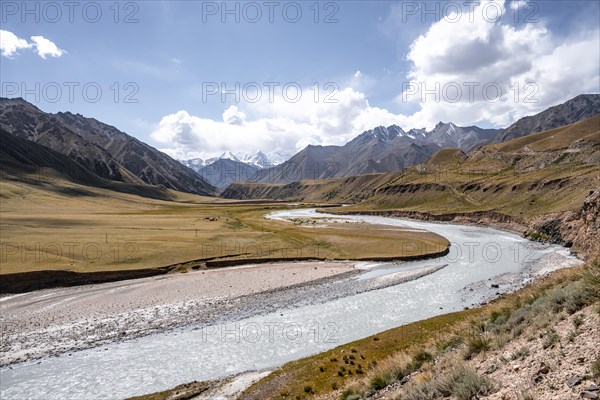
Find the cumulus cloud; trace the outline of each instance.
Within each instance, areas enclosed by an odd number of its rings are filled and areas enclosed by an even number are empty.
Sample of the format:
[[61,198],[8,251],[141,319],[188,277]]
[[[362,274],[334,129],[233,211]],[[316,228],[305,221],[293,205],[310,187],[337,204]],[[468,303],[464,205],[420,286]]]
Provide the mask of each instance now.
[[246,118],[245,113],[241,112],[237,107],[232,105],[228,109],[224,111],[223,116],[223,120],[226,124],[235,125],[242,125]]
[[56,44],[42,36],[32,36],[31,38],[36,48],[38,55],[45,60],[48,56],[53,57],[61,57],[65,52],[65,51],[57,47]]
[[1,55],[11,59],[19,50],[23,49],[27,49],[32,46],[24,39],[19,38],[13,33],[9,31],[4,30],[0,30],[0,49]]
[[4,30],[0,30],[0,47],[1,55],[10,58],[18,54],[19,50],[24,49],[34,49],[41,58],[45,59],[48,57],[60,57],[67,52],[58,47],[56,44],[42,36],[31,36],[32,43],[29,43],[27,40],[20,38],[12,32]]
[[[433,24],[426,33],[417,38],[411,45],[407,58],[413,65],[408,77],[414,84],[398,98],[399,102],[419,102],[421,110],[414,116],[430,125],[441,119],[461,123],[486,122],[498,126],[504,126],[521,117],[548,107],[584,92],[597,92],[599,88],[600,31],[596,27],[573,37],[558,37],[548,30],[542,22],[526,23],[516,26],[509,24],[504,1],[495,0],[482,3],[468,14],[452,15]],[[491,20],[485,7],[491,2],[503,13],[498,20]],[[526,2],[510,2],[511,6],[526,7]],[[427,95],[427,91],[432,91],[439,96]]]
[[205,158],[227,151],[250,153],[260,150],[267,152],[296,152],[310,144],[317,145],[342,145],[354,137],[356,133],[369,129],[378,124],[406,123],[406,118],[401,115],[395,115],[386,110],[370,106],[364,94],[348,88],[335,93],[328,91],[330,102],[326,102],[324,94],[316,103],[313,91],[304,87],[300,99],[294,103],[287,101],[280,95],[275,95],[271,102],[267,95],[262,97],[259,102],[247,105],[248,111],[260,117],[251,120],[235,106],[231,106],[223,112],[222,121],[194,116],[183,110],[163,117],[152,135],[153,139],[165,147],[161,149],[174,157],[182,159],[198,157]]
[[528,2],[525,0],[513,0],[510,5],[510,8],[514,10],[516,10],[522,8],[526,6]]
[[[260,150],[268,152],[279,150],[295,152],[309,144],[342,145],[363,131],[381,125],[397,124],[406,130],[425,127],[430,129],[439,121],[451,121],[460,125],[476,124],[503,127],[526,115],[530,115],[583,93],[599,92],[600,31],[596,28],[581,31],[579,35],[560,37],[550,32],[543,23],[509,24],[510,17],[492,21],[486,17],[483,3],[477,7],[463,10],[463,15],[451,15],[432,24],[426,32],[414,40],[406,56],[410,69],[405,81],[416,83],[417,93],[405,91],[397,96],[397,111],[371,106],[364,91],[364,81],[375,80],[360,71],[349,74],[342,89],[320,88],[318,99],[310,88],[302,88],[302,97],[296,102],[286,101],[280,93],[271,99],[263,95],[259,101],[230,107],[223,112],[221,121],[191,115],[185,111],[163,117],[152,137],[164,146],[163,150],[178,158],[205,157],[228,150],[245,153]],[[492,0],[503,15],[513,3],[525,8],[523,3]],[[423,102],[423,89],[435,91],[437,96],[426,95]],[[406,109],[418,110],[410,115],[401,114]]]

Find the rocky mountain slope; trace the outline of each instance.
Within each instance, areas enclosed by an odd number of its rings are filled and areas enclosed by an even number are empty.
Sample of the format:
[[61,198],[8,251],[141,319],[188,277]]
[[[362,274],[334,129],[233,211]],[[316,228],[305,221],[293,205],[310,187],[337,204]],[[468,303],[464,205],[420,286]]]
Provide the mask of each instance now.
[[[384,172],[400,171],[426,160],[441,147],[455,147],[468,151],[487,142],[500,131],[496,129],[483,129],[475,126],[459,127],[452,123],[440,123],[430,132],[423,129],[413,129],[407,132],[395,125],[387,127],[380,126],[364,132],[343,146],[320,146],[310,145],[292,157],[282,162],[271,161],[278,158],[269,156],[261,152],[251,155],[240,156],[227,151],[220,156],[204,160],[200,159],[185,160],[181,162],[206,177],[207,166],[209,171],[221,170],[225,167],[233,169],[244,170],[245,173],[233,174],[227,179],[208,179],[210,183],[221,188],[230,183],[248,181],[271,183],[287,183],[308,179],[319,179]],[[253,176],[247,172],[254,168],[258,173]],[[219,160],[229,160],[237,163],[223,162]]]
[[225,158],[222,158],[218,160],[195,170],[203,178],[212,185],[220,189],[222,189],[235,182],[245,182],[254,179],[259,169],[256,166],[242,162]]
[[457,148],[467,152],[479,146],[487,143],[501,131],[498,129],[483,129],[476,126],[460,127],[452,123],[445,123],[439,122],[432,131],[425,133],[425,141],[435,144],[442,148]]
[[158,187],[149,185],[142,182],[138,183],[119,182],[99,177],[91,171],[72,159],[51,149],[31,141],[14,136],[0,128],[0,141],[2,145],[0,149],[0,173],[3,180],[14,180],[30,184],[56,193],[71,195],[92,195],[92,193],[83,188],[73,189],[51,184],[55,180],[60,179],[82,185],[106,189],[118,192],[134,194],[144,197],[165,200],[170,200],[174,197],[167,191]]
[[422,137],[418,138],[410,136],[402,131],[399,127],[393,125],[389,127],[379,127],[363,133],[343,146],[308,146],[290,159],[279,166],[261,171],[255,180],[259,182],[274,183],[288,183],[305,179],[318,179],[402,170],[427,159],[440,147],[436,145],[426,143]]
[[588,118],[600,112],[600,94],[582,94],[562,104],[555,106],[535,115],[522,118],[494,137],[491,143],[500,143],[512,139],[528,135],[534,133],[552,129],[577,122]]
[[401,171],[414,165],[424,162],[439,149],[445,147],[455,147],[468,151],[488,141],[500,131],[495,129],[483,129],[475,126],[459,127],[452,123],[440,123],[431,131],[420,129],[413,129],[407,132],[395,124],[387,127],[381,126],[364,132],[343,146],[309,146],[281,165],[261,172],[253,181],[268,183],[289,183],[306,179],[323,179],[335,177],[344,177],[384,172]]
[[216,189],[193,171],[165,154],[113,127],[91,118],[87,118],[78,114],[64,113],[51,114],[43,112],[36,107],[22,99],[12,99],[0,98],[0,129],[20,138],[32,141],[67,156],[100,177],[110,180],[136,184],[149,184],[179,191],[204,195],[213,195]]

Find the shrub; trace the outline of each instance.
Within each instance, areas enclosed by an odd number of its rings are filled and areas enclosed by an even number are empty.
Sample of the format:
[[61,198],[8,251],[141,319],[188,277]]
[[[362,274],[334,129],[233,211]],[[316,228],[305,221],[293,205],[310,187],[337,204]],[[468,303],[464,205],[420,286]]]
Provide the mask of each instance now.
[[583,324],[584,319],[583,315],[579,314],[581,315],[576,316],[573,320],[573,324],[576,330],[577,329]]
[[596,359],[592,365],[591,370],[592,374],[596,379],[599,378],[600,378],[600,354]]
[[457,335],[455,335],[445,341],[442,342],[437,345],[438,350],[443,351],[451,350],[456,348],[461,345],[464,341],[462,337]]
[[560,338],[554,329],[551,328],[546,331],[544,335],[543,348],[547,349],[554,346],[557,342],[559,342]]
[[420,364],[434,360],[433,359],[433,355],[426,351],[422,350],[415,354],[413,358],[413,362]]
[[600,300],[600,258],[592,263],[585,271],[583,275],[583,281],[586,293],[592,299],[596,301]]
[[523,392],[519,395],[518,400],[535,400],[535,397],[529,392]]
[[422,350],[421,350],[413,356],[413,359],[409,367],[410,371],[415,371],[421,368],[424,363],[432,361],[434,358],[432,354],[426,351]]
[[408,388],[405,393],[402,399],[413,400],[428,400],[453,396],[459,400],[468,400],[491,394],[495,391],[495,386],[489,378],[479,375],[473,370],[462,365],[457,365],[448,372],[440,375],[432,381],[419,383]]
[[378,374],[371,378],[371,379],[369,383],[369,388],[374,391],[382,390],[383,389],[387,386],[387,382],[386,377],[382,374]]
[[465,355],[465,359],[470,359],[475,355],[490,350],[491,346],[491,342],[489,338],[484,333],[479,335],[473,335],[468,339],[467,344],[467,349]]
[[364,397],[360,393],[356,391],[351,389],[348,389],[342,394],[341,399],[344,400],[360,400]]
[[497,334],[494,341],[496,348],[500,349],[507,345],[510,342],[511,338],[509,334],[503,333],[499,333],[501,334]]
[[437,393],[436,390],[431,382],[424,382],[417,385],[410,387],[404,394],[401,398],[403,400],[430,400],[436,398]]
[[530,354],[530,350],[525,347],[521,347],[520,349],[515,352],[511,355],[511,359],[514,360],[520,359],[522,360],[529,356]]
[[[371,392],[383,389],[388,386],[400,380],[410,373],[412,371],[406,370],[398,365],[393,365],[379,371],[370,379],[369,384],[369,388]],[[409,366],[407,369],[411,368]]]
[[566,312],[571,315],[578,311],[582,309],[593,302],[595,298],[595,294],[587,289],[585,282],[576,282],[568,287],[566,290],[567,294],[567,298],[564,307]]
[[494,390],[494,386],[491,380],[484,376],[479,375],[472,371],[467,371],[462,380],[456,386],[453,391],[453,395],[459,400],[469,400],[473,398],[477,398],[491,394]]
[[312,387],[308,385],[306,386],[304,386],[304,392],[310,394],[314,394],[314,391]]

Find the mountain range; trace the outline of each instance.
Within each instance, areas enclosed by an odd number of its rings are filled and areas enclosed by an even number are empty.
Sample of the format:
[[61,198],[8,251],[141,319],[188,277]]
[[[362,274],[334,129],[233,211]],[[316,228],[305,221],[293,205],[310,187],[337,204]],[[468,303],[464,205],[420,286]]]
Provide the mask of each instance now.
[[424,129],[413,129],[407,132],[395,124],[387,127],[381,126],[364,132],[343,146],[309,146],[304,149],[287,161],[275,167],[260,171],[254,180],[259,182],[286,183],[308,179],[318,179],[397,171],[405,169],[424,162],[439,149],[447,147],[458,148],[468,151],[479,145],[486,143],[498,134],[501,130],[493,129],[484,129],[474,126],[460,127],[452,123],[439,122],[431,132]]
[[535,115],[522,118],[517,121],[503,131],[494,138],[490,143],[501,143],[508,140],[539,132],[548,130],[574,123],[591,117],[600,112],[600,95],[596,94],[582,94],[562,104],[550,108]]
[[13,99],[0,98],[0,131],[34,142],[68,157],[100,178],[138,185],[145,184],[200,195],[215,195],[216,189],[196,173],[167,155],[113,127],[91,118],[69,112],[53,114],[44,112],[21,98]]
[[197,158],[179,161],[184,165],[194,170],[207,181],[214,186],[222,189],[226,187],[231,183],[236,182],[249,181],[255,179],[259,170],[275,167],[292,156],[284,152],[272,152],[268,155],[260,151],[253,154],[237,154],[227,151],[218,156],[205,159]]
[[197,171],[213,163],[224,159],[243,163],[254,167],[258,169],[262,169],[272,167],[280,164],[290,158],[293,154],[279,151],[269,153],[268,155],[259,150],[255,153],[249,154],[235,154],[230,151],[223,152],[221,155],[207,158],[206,159],[196,158],[184,160],[180,160],[181,163]]
[[460,127],[451,122],[438,124],[430,131],[423,129],[412,129],[407,132],[395,125],[367,130],[342,146],[308,146],[287,160],[288,154],[259,152],[248,155],[237,155],[230,152],[206,160],[195,159],[178,162],[169,156],[110,125],[71,112],[46,113],[24,100],[0,98],[0,132],[3,146],[2,167],[19,165],[30,169],[43,168],[53,169],[72,179],[79,179],[101,187],[115,187],[119,190],[146,193],[153,197],[168,196],[166,189],[211,196],[235,182],[290,183],[305,180],[346,177],[368,174],[401,171],[414,165],[424,163],[442,148],[456,148],[467,155],[484,146],[581,121],[600,112],[600,95],[582,95],[533,116],[524,117],[506,129],[484,129],[476,126]]
[[[226,187],[229,183],[246,181],[268,183],[290,183],[308,179],[320,179],[399,171],[424,162],[438,150],[444,148],[456,148],[468,153],[485,145],[497,143],[581,121],[600,112],[600,94],[582,94],[562,104],[548,109],[538,114],[522,118],[506,129],[485,129],[475,126],[460,127],[451,122],[440,122],[430,131],[424,129],[412,129],[407,132],[395,124],[387,127],[381,126],[364,132],[343,146],[319,146],[309,145],[288,160],[278,165],[258,170],[255,176],[250,177],[252,169],[240,164],[225,166],[230,173],[223,173],[223,165],[216,165],[210,168],[213,179],[207,179],[217,187]],[[219,177],[228,176],[227,181],[214,179],[215,175]],[[236,176],[234,170],[245,171]],[[244,161],[238,159],[239,164]]]

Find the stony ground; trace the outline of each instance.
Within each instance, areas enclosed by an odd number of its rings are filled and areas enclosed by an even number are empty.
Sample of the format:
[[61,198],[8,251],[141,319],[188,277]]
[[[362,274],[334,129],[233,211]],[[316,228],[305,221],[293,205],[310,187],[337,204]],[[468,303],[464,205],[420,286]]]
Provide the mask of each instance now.
[[0,302],[0,323],[3,340],[0,344],[0,365],[7,365],[45,356],[50,356],[98,346],[105,343],[120,341],[194,324],[203,325],[235,321],[250,315],[259,315],[303,304],[314,304],[394,285],[422,277],[445,267],[445,265],[433,265],[394,273],[372,279],[356,280],[355,277],[366,271],[355,268],[356,262],[299,262],[295,263],[278,263],[205,271],[78,287],[45,290],[4,298]]
[[591,377],[591,365],[600,353],[600,316],[597,311],[597,306],[590,306],[559,322],[554,328],[556,334],[555,343],[551,344],[547,334],[541,339],[540,333],[531,330],[521,337],[508,343],[502,350],[480,355],[469,363],[480,373],[486,374],[498,383],[499,391],[488,397],[491,400],[526,399],[562,400],[582,398],[582,392],[588,391],[587,398],[598,398],[600,394],[597,388],[600,384],[598,378],[594,381]]

